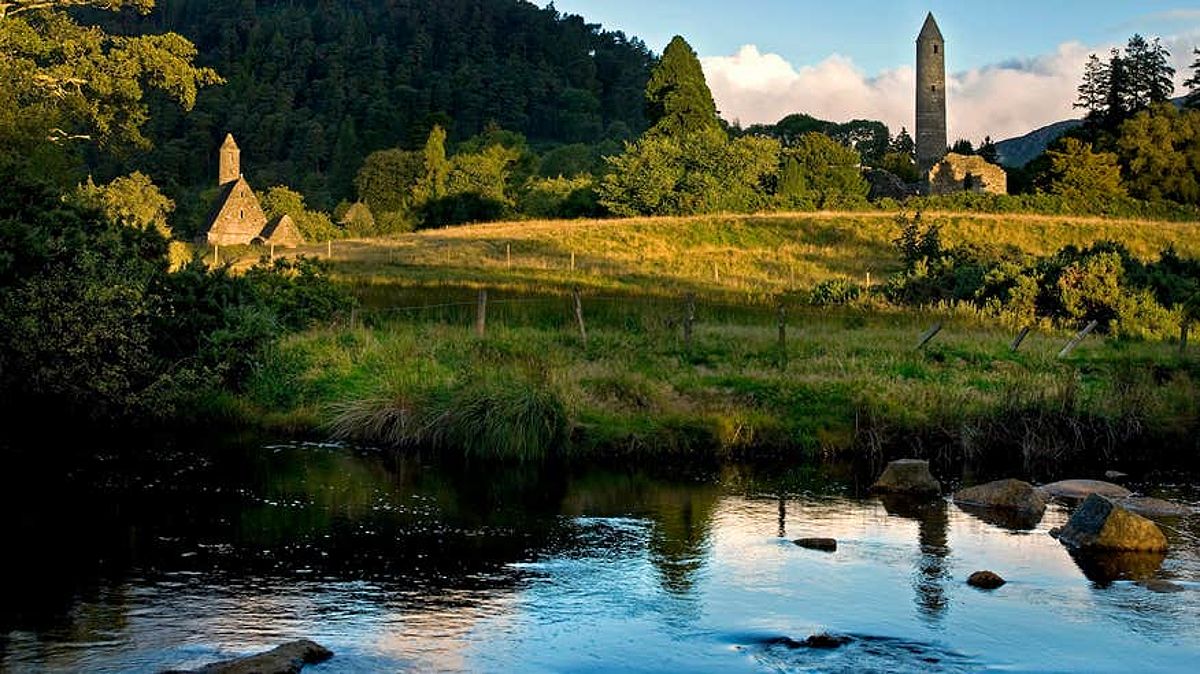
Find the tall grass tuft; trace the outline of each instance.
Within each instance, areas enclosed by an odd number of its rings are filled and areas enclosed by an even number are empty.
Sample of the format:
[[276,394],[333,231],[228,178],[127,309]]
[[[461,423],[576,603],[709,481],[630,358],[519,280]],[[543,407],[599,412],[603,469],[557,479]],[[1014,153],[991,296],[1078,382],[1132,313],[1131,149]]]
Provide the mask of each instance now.
[[520,380],[489,380],[428,391],[420,395],[360,400],[338,405],[330,429],[334,438],[408,449],[428,449],[460,452],[464,457],[535,462],[560,452],[567,446],[571,425],[565,404],[554,387]]

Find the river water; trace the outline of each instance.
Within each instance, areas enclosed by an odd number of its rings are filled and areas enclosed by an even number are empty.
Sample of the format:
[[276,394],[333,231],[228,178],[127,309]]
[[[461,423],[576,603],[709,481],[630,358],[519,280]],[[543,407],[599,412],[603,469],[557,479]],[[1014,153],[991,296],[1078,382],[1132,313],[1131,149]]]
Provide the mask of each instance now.
[[[629,671],[633,672],[1200,671],[1200,518],[1166,521],[1173,548],[1165,559],[1076,560],[1046,532],[1066,520],[1066,509],[1054,505],[1032,530],[1016,530],[990,524],[943,500],[923,505],[859,497],[862,484],[849,469],[711,467],[667,479],[636,469],[450,467],[320,445],[231,445],[198,453],[169,446],[130,467],[116,450],[106,460],[65,474],[7,471],[1,498],[7,517],[0,595],[0,670],[15,672],[158,672],[261,651],[288,640],[308,637],[334,650],[335,658],[305,672],[443,671],[532,672]],[[995,570],[1011,582],[993,593],[969,588],[965,577],[979,569]],[[833,554],[797,548],[789,538],[833,536],[840,544]],[[821,632],[851,639],[838,649],[814,649],[798,642]],[[1194,487],[1159,485],[1154,491],[1197,505]],[[1170,579],[1185,590],[1158,594],[1145,587],[1146,579]]]

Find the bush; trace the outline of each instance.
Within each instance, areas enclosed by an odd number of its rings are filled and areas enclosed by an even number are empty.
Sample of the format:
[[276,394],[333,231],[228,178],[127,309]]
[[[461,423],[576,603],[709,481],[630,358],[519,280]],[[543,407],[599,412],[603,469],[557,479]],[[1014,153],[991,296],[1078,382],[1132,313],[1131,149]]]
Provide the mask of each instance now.
[[862,288],[853,282],[843,279],[831,279],[822,282],[815,286],[811,292],[809,300],[810,304],[817,306],[845,305],[855,302],[862,294]]

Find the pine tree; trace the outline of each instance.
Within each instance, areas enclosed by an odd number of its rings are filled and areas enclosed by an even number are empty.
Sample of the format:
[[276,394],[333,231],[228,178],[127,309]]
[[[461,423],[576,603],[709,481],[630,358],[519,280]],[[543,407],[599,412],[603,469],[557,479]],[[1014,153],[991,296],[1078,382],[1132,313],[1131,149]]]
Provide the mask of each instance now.
[[651,74],[646,89],[646,115],[654,131],[677,137],[720,128],[715,102],[708,87],[697,55],[682,37],[676,36],[666,48],[660,61]]
[[909,157],[915,157],[915,142],[905,127],[904,126],[891,142],[889,148],[890,152],[903,154]]
[[1173,78],[1176,70],[1170,65],[1169,53],[1157,38],[1152,44],[1139,34],[1135,34],[1128,42],[1125,52],[1125,59],[1128,76],[1127,110],[1132,113],[1145,109],[1155,103],[1163,102],[1169,99],[1174,90]]
[[1192,73],[1192,77],[1183,83],[1187,87],[1188,91],[1184,104],[1187,108],[1200,109],[1200,48],[1194,49],[1194,54],[1197,58],[1190,67]]
[[1085,67],[1083,81],[1077,89],[1079,95],[1074,107],[1086,110],[1088,119],[1093,119],[1102,115],[1105,110],[1109,76],[1109,69],[1106,65],[1096,54],[1091,54]]
[[1107,69],[1108,77],[1103,111],[1106,123],[1113,128],[1128,116],[1131,102],[1130,83],[1130,76],[1126,60],[1121,54],[1120,49],[1114,48],[1110,51],[1110,59]]
[[998,149],[996,144],[990,136],[985,136],[984,141],[977,150],[977,154],[988,162],[994,164],[998,163],[999,158]]

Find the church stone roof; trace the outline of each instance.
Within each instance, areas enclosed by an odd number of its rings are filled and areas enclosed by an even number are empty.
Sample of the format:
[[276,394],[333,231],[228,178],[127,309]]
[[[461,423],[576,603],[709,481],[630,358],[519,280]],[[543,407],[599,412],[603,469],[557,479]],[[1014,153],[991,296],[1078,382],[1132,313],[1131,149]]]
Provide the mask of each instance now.
[[267,219],[256,196],[246,180],[240,177],[222,187],[208,218],[207,240],[208,244],[225,245],[236,245],[247,244],[260,235],[267,224]]
[[304,243],[303,237],[293,219],[286,213],[269,222],[259,236],[263,244],[287,247],[295,247]]
[[921,31],[918,37],[918,41],[922,41],[935,40],[941,42],[945,42],[939,27],[931,12],[927,16]]

